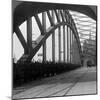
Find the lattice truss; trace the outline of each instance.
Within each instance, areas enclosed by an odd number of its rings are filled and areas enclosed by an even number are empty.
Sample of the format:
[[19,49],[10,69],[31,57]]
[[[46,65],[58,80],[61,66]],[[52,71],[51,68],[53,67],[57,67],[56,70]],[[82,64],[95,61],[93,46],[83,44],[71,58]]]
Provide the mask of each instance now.
[[82,49],[84,56],[96,56],[96,21],[89,17],[85,15],[78,12],[73,11],[69,11],[73,18],[77,28],[77,30],[79,34],[81,44],[82,48]]

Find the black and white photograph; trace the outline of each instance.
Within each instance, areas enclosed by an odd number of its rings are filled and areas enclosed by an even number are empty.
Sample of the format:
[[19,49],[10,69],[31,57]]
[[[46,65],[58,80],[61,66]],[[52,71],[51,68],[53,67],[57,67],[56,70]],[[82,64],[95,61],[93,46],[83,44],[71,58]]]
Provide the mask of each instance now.
[[78,4],[68,3],[57,3],[33,1],[28,1],[12,0],[12,100],[25,99],[48,98],[65,97],[67,100],[67,97],[72,96],[96,95],[97,95],[97,74],[98,70],[97,65],[97,35],[98,37],[97,30],[97,12],[98,6],[96,5]]

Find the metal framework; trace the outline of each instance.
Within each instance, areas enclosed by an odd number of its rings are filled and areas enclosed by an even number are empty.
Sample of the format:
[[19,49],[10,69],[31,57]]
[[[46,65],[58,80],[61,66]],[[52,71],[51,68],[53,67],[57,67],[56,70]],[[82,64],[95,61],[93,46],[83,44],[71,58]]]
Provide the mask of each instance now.
[[[78,32],[79,34],[80,40],[82,47],[83,55],[87,56],[85,55],[89,56],[88,55],[92,57],[96,56],[95,57],[97,56],[92,54],[96,54],[96,21],[92,19],[85,15],[73,12],[71,12],[73,18],[77,27]],[[91,51],[91,53],[87,52],[90,51]]]
[[[59,54],[59,62],[61,62],[61,25],[63,28],[63,59],[65,63],[66,57],[65,55],[67,54],[67,62],[71,62],[72,60],[72,45],[76,40],[77,48],[76,46],[79,55],[78,55],[81,61],[82,54],[82,50],[81,47],[80,40],[76,25],[73,19],[71,14],[69,13],[68,9],[64,6],[55,6],[43,7],[44,4],[41,4],[39,9],[38,7],[34,5],[32,9],[32,6],[30,4],[29,2],[27,6],[25,2],[24,5],[25,5],[24,8],[26,5],[26,10],[28,6],[31,6],[30,9],[30,12],[23,16],[23,13],[21,13],[17,11],[15,11],[14,15],[14,19],[13,30],[16,34],[22,45],[24,49],[24,54],[19,60],[19,62],[23,62],[31,61],[32,59],[40,48],[42,45],[43,47],[43,60],[45,63],[46,59],[46,41],[48,37],[52,34],[52,61],[56,62],[55,61],[55,30],[58,29],[58,34]],[[35,21],[36,21],[41,34],[35,42],[36,42],[35,44],[33,40],[32,42],[32,18],[34,15]],[[25,40],[22,33],[21,32],[19,28],[19,27],[26,19],[27,21],[27,43]],[[50,24],[50,26],[47,30],[46,27],[46,13],[47,14]],[[42,22],[41,22],[39,17],[38,14],[41,13],[42,13]],[[57,19],[57,23],[55,23],[55,18]],[[67,37],[67,45],[65,41]],[[66,44],[67,46],[67,52],[66,49]],[[19,7],[17,10],[18,10],[21,8]],[[22,8],[21,11],[23,8],[22,6]],[[51,10],[51,14],[50,12]],[[23,6],[23,3],[22,4]]]

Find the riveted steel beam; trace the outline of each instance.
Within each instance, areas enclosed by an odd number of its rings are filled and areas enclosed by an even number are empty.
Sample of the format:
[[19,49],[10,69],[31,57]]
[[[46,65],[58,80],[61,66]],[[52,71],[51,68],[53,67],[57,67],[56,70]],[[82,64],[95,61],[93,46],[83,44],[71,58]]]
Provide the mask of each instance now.
[[20,27],[16,27],[15,32],[21,44],[24,49],[24,53],[28,53],[28,49],[27,44],[19,28]]
[[69,62],[69,36],[68,25],[67,28],[67,62]]
[[29,18],[27,21],[27,41],[28,51],[29,55],[32,49],[32,18]]
[[61,22],[57,11],[55,9],[54,11],[58,22]]
[[39,18],[37,14],[35,15],[34,16],[39,28],[42,35],[44,34],[44,30]]
[[62,20],[62,21],[66,22],[65,21],[63,13],[64,14],[61,9],[60,12]]
[[54,25],[54,22],[51,16],[49,11],[47,11],[47,14],[49,19],[52,26]]
[[[43,12],[42,15],[42,21],[43,31],[42,35],[45,35],[46,29],[46,12]],[[46,62],[46,39],[43,43],[43,62]]]
[[66,50],[66,46],[65,35],[65,24],[63,27],[63,59],[65,63],[65,61]]
[[[52,61],[55,62],[55,29],[52,34]],[[52,19],[55,24],[55,22],[54,9],[53,11],[52,9]]]

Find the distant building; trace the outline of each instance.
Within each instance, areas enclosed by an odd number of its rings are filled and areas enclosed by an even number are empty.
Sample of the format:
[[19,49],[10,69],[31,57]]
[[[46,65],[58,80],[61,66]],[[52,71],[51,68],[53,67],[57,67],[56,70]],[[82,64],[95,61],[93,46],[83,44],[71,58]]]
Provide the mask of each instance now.
[[85,59],[86,60],[87,58],[87,63],[90,59],[92,61],[95,66],[96,64],[96,41],[92,39],[86,39],[83,44],[83,59]]
[[96,41],[94,40],[86,39],[83,44],[83,53],[89,55],[94,55],[95,57],[96,53]]

